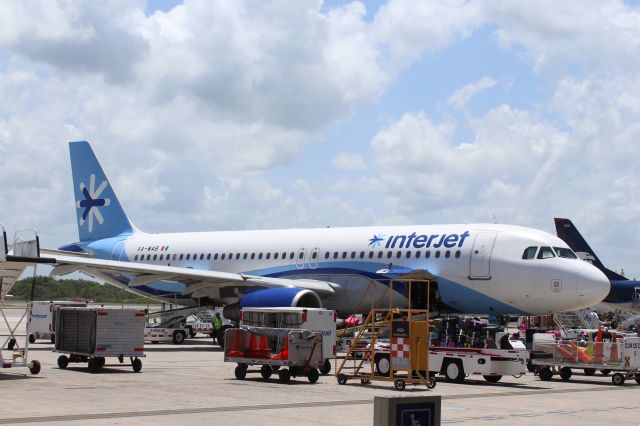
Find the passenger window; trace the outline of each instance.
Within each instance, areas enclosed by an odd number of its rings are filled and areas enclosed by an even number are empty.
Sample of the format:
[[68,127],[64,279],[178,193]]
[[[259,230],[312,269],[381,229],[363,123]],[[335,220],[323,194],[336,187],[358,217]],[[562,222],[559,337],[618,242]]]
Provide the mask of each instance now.
[[399,250],[396,255],[396,258],[401,258],[402,254],[401,250],[400,252]]
[[197,253],[195,254],[193,254],[193,260],[197,260]]
[[236,260],[239,260],[240,258],[240,253],[237,253],[236,256]]
[[292,261],[294,259],[295,253],[293,252],[291,252],[289,257]]
[[173,256],[173,260],[175,261],[177,257],[177,254],[174,253]]
[[526,260],[530,259],[534,259],[537,251],[537,247],[533,246],[532,246],[525,249],[522,256],[522,259]]
[[383,251],[379,251],[378,253],[378,257],[380,260],[383,256]]
[[179,259],[179,260],[183,260],[184,254],[180,254]]
[[270,255],[272,254],[268,253],[267,252],[266,257],[267,260],[270,259]]
[[154,253],[153,258],[154,261],[157,260],[157,254],[155,254]]
[[428,249],[425,253],[425,258],[430,258],[430,252]]
[[356,256],[356,252],[352,252],[351,255],[351,259],[354,259]]
[[393,254],[392,251],[388,251],[387,254],[387,258],[391,259],[389,258],[391,258]]
[[218,253],[215,253],[214,256],[214,260],[217,260],[218,258]]
[[286,257],[287,253],[285,252],[283,252],[281,258],[284,260],[286,260]]
[[147,261],[149,261],[151,257],[151,256],[149,253],[147,256]]
[[542,246],[544,247],[541,247],[537,257],[539,259],[544,259],[556,257],[551,247]]
[[374,257],[374,253],[375,252],[371,251],[369,253],[369,259],[372,259]]
[[330,254],[329,252],[325,252],[325,259],[329,259],[330,255]]
[[248,257],[248,253],[244,253],[243,255],[243,259],[246,260]]
[[161,262],[163,259],[163,254],[160,254],[159,259]]
[[411,251],[407,251],[406,256],[406,258],[411,258]]
[[421,253],[420,251],[416,251],[416,255],[415,256],[416,258],[420,258],[421,257]]
[[347,255],[347,252],[343,252],[342,255],[342,259],[346,259]]
[[438,249],[435,253],[435,258],[440,258],[440,252]]
[[226,254],[224,253],[222,253],[220,258],[221,260],[225,260],[225,258]]
[[563,258],[572,259],[577,259],[577,255],[570,249],[566,248],[554,247],[554,249],[559,257]]
[[200,260],[203,260],[204,258],[204,254],[201,254],[200,256]]
[[186,260],[190,260],[190,254],[187,254],[186,256]]
[[134,260],[137,261],[138,259],[138,255],[135,255]]
[[461,254],[461,251],[459,250],[457,250],[455,254],[456,259],[457,258],[460,258]]
[[333,258],[336,259],[337,259],[339,254],[338,252],[334,252]]
[[445,252],[445,258],[450,258],[450,254],[451,254],[449,250],[448,250],[446,251]]
[[210,260],[211,258],[211,253],[208,253],[207,256],[207,260]]
[[250,255],[251,260],[254,260],[255,258],[255,253],[251,253],[251,257]]
[[301,251],[298,256],[298,259],[302,260],[304,257],[304,252]]
[[275,253],[274,254],[274,259],[278,259],[279,255],[279,253],[277,252]]
[[360,253],[360,259],[363,259],[365,255],[365,253],[366,252],[362,251]]
[[314,261],[317,257],[317,252],[314,251],[312,254],[312,259],[314,259]]
[[258,256],[259,261],[261,258],[262,260],[263,254],[263,253],[259,253]]

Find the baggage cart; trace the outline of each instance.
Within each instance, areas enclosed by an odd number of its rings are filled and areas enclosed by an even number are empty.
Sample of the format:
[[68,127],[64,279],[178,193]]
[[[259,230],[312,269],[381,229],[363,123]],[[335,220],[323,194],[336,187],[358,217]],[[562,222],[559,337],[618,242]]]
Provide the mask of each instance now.
[[276,370],[279,382],[284,384],[289,383],[292,377],[306,376],[310,383],[316,383],[320,375],[319,370],[324,362],[322,343],[323,337],[321,333],[309,330],[280,328],[241,326],[241,328],[231,328],[226,330],[224,360],[226,362],[234,362],[238,364],[235,370],[235,375],[238,380],[244,380],[250,366],[261,365],[259,372],[266,381]]
[[533,345],[531,353],[531,362],[537,369],[539,378],[544,381],[552,379],[554,374],[558,374],[564,381],[571,378],[573,369],[582,369],[587,376],[594,375],[599,369],[605,376],[613,372],[612,381],[613,385],[623,385],[627,379],[634,379],[640,385],[640,337],[624,337],[617,341],[605,342],[577,342],[569,340],[556,340],[553,335],[538,333],[533,336]]
[[125,357],[129,358],[134,372],[140,372],[142,367],[141,357],[144,357],[144,311],[132,309],[81,308],[60,308],[56,320],[56,340],[54,352],[60,352],[68,355],[60,355],[57,362],[60,368],[65,369],[70,362],[87,362],[90,372],[96,372],[105,365],[105,359],[109,357],[116,357],[122,365]]
[[68,301],[34,301],[29,304],[29,312],[27,324],[27,332],[29,343],[35,343],[36,340],[41,339],[50,340],[51,343],[55,343],[55,318],[57,309],[64,307],[86,307],[88,302]]

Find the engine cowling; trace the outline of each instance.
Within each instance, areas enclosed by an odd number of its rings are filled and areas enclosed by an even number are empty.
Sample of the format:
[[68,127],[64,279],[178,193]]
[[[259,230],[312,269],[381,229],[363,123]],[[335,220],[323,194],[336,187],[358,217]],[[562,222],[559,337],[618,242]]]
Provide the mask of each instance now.
[[322,308],[322,303],[320,298],[316,293],[311,290],[298,288],[273,288],[269,289],[261,289],[245,293],[239,302],[225,306],[223,313],[225,318],[235,321],[239,320],[239,309],[250,307],[258,308],[269,307],[293,307]]

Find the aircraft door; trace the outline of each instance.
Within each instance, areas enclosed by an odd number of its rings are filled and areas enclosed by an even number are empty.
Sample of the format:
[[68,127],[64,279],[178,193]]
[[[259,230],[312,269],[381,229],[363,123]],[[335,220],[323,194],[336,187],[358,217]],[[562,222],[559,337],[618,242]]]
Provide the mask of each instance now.
[[318,248],[314,248],[311,253],[310,257],[308,261],[309,267],[311,269],[316,269],[318,264],[319,249]]
[[474,279],[487,280],[491,279],[490,268],[491,255],[497,234],[497,232],[489,231],[491,232],[482,232],[478,233],[474,241],[470,259],[470,264],[469,279]]
[[306,249],[301,247],[298,251],[296,259],[296,265],[297,269],[302,269],[304,268]]
[[112,250],[112,260],[125,260],[125,246],[124,244],[125,240],[119,240],[114,246]]

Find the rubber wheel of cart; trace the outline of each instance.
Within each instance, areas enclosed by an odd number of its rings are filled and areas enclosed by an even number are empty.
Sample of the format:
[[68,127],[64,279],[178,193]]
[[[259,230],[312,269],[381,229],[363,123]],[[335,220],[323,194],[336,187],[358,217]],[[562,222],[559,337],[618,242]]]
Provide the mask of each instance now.
[[605,376],[609,375],[611,372],[611,370],[607,369],[603,369],[602,371],[601,369],[601,374]]
[[376,373],[383,376],[388,376],[390,371],[390,360],[388,354],[377,354],[375,360]]
[[539,374],[539,378],[544,381],[552,380],[553,374],[552,370],[548,367],[544,367],[540,369]]
[[97,363],[95,359],[92,358],[88,360],[88,367],[89,371],[93,373],[97,372],[98,368],[99,368]]
[[243,380],[246,376],[247,369],[244,367],[240,365],[238,365],[235,369],[235,375],[236,379],[241,380]]
[[318,370],[314,368],[313,368],[309,370],[307,377],[310,383],[315,383],[318,381],[320,374]]
[[36,339],[34,335],[32,334],[31,333],[28,337],[28,340],[30,344],[31,344],[35,343]]
[[565,381],[570,379],[572,375],[572,371],[571,368],[567,367],[563,367],[559,370],[559,374],[563,381],[564,379]]
[[[132,368],[135,373],[139,373],[141,371],[142,367],[142,361],[139,359],[137,358],[132,361]],[[102,358],[103,360],[105,359],[103,358]]]
[[436,381],[434,377],[429,377],[429,379],[427,385],[426,385],[428,389],[432,389],[436,387]]
[[328,359],[327,358],[319,370],[322,375],[326,375],[330,373],[332,368],[331,361]]
[[460,383],[463,382],[465,377],[461,362],[458,360],[449,360],[445,367],[445,376],[448,381]]
[[345,385],[347,382],[348,378],[346,375],[342,374],[341,374],[337,376],[337,380],[340,385]]
[[267,365],[263,365],[261,368],[261,374],[264,379],[268,379],[271,377],[272,373],[273,370],[272,370],[271,366]]
[[176,344],[182,344],[184,341],[186,337],[186,333],[185,335],[184,331],[175,331],[173,334],[173,343]]
[[291,375],[288,369],[280,369],[278,373],[280,383],[285,384],[289,383],[291,378]]
[[617,386],[620,386],[624,384],[625,380],[625,376],[621,373],[614,373],[612,377],[612,383]]
[[100,368],[104,367],[106,363],[106,361],[104,357],[95,357],[96,365]]
[[36,375],[41,371],[41,365],[39,361],[35,360],[33,360],[29,368],[31,374]]
[[366,385],[371,384],[371,380],[365,379],[361,379],[360,382],[362,385]]
[[64,355],[60,355],[57,360],[57,363],[60,369],[66,369],[68,365],[69,361],[68,357]]
[[636,374],[635,379],[636,383],[640,384],[640,374]]
[[496,383],[500,381],[502,377],[501,375],[495,375],[493,376],[485,375],[483,376],[486,381],[490,383]]
[[406,385],[403,379],[396,379],[394,382],[394,388],[398,391],[402,391],[404,390]]
[[592,368],[585,368],[584,370],[584,374],[587,376],[591,376],[595,375],[596,371],[596,369]]

